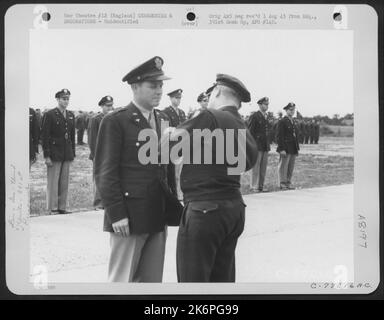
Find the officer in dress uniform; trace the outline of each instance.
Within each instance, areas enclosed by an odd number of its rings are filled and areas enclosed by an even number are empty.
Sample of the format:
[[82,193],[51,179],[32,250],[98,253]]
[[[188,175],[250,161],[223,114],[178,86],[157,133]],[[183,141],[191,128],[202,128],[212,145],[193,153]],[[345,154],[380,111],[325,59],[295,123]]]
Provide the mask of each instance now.
[[30,168],[33,163],[36,162],[36,154],[38,153],[39,135],[39,130],[40,132],[38,121],[36,114],[36,113],[33,108],[29,108],[29,121],[30,141],[29,147],[30,153]]
[[304,144],[308,144],[309,143],[310,133],[310,124],[308,120],[305,120],[304,125]]
[[208,105],[209,99],[208,94],[207,96],[206,92],[204,92],[200,94],[199,95],[197,98],[197,102],[199,103],[200,107],[191,112],[188,116],[188,119],[190,119],[197,115],[199,112],[206,109]]
[[309,142],[310,144],[314,144],[315,134],[315,128],[313,118],[311,121],[310,119],[309,130]]
[[315,120],[314,127],[314,143],[317,144],[318,144],[320,133],[320,125],[318,121],[319,120]]
[[264,192],[268,191],[264,187],[264,182],[267,168],[268,158],[268,153],[270,150],[270,143],[269,139],[270,133],[270,127],[267,112],[269,104],[269,97],[264,97],[259,99],[257,103],[259,106],[259,110],[251,115],[249,122],[249,129],[252,135],[256,142],[257,146],[257,161],[255,165],[252,170],[251,177],[251,190],[257,192]]
[[277,152],[280,153],[280,157],[278,167],[278,177],[280,189],[295,189],[291,185],[292,174],[293,174],[296,156],[298,155],[298,151],[300,150],[297,135],[297,127],[295,122],[293,118],[295,111],[295,104],[291,102],[283,108],[286,112],[286,116],[281,119],[278,124],[276,137],[277,141]]
[[[109,95],[104,97],[100,100],[98,104],[101,108],[101,112],[97,114],[90,119],[89,128],[88,142],[90,150],[89,160],[94,161],[95,150],[96,146],[96,141],[100,125],[101,122],[105,115],[113,110],[113,98]],[[94,177],[94,169],[93,172],[93,183],[94,187],[93,189],[94,193],[94,197],[93,206],[97,209],[102,207],[100,196],[97,190]]]
[[[171,127],[176,127],[186,121],[186,116],[183,110],[180,109],[180,105],[183,89],[177,89],[172,91],[167,94],[169,97],[172,105],[168,107],[163,110],[164,115],[168,118],[170,128]],[[171,163],[168,171],[170,181],[175,181],[175,185],[171,186],[172,190],[177,194],[179,199],[182,199],[182,194],[180,186],[180,176],[182,165],[178,163]]]
[[172,127],[176,127],[180,124],[184,122],[186,120],[186,116],[184,110],[180,109],[180,105],[182,96],[183,89],[177,89],[172,91],[167,94],[169,97],[171,101],[171,105],[164,109],[163,111],[167,116],[170,122],[170,126]]
[[53,213],[57,212],[61,214],[69,213],[66,211],[69,179],[69,175],[70,163],[75,159],[75,118],[73,113],[67,109],[69,103],[70,93],[69,89],[63,89],[55,94],[59,106],[50,110],[45,113],[42,126],[41,133],[43,152],[47,169],[47,177],[48,181],[47,188],[47,209]]
[[[235,250],[238,238],[243,231],[244,223],[245,206],[240,191],[240,173],[228,174],[228,170],[231,166],[227,161],[216,163],[216,147],[224,151],[224,146],[213,144],[211,139],[210,151],[212,158],[212,164],[204,164],[205,141],[196,141],[200,147],[202,164],[184,163],[181,175],[181,186],[184,196],[185,209],[180,224],[177,243],[177,270],[179,282],[235,282]],[[238,111],[242,102],[250,102],[250,93],[238,79],[228,75],[218,74],[216,87],[212,90],[209,106],[195,117],[180,125],[171,136],[171,140],[182,132],[188,136],[190,142],[191,154],[190,159],[194,158],[193,152],[197,146],[192,133],[194,129],[208,130],[223,129],[225,138],[227,129],[231,129],[235,134],[235,150],[239,150],[239,155],[246,163],[244,170],[252,168],[256,161],[256,148],[255,143]],[[239,146],[237,140],[239,129],[243,129],[246,134],[246,145]]]
[[213,84],[213,85],[206,90],[206,92],[205,92],[208,98],[208,101],[210,97],[213,90],[216,86],[216,83]]
[[198,102],[200,106],[200,110],[205,110],[208,106],[209,99],[208,95],[204,92],[202,93],[198,96],[197,101]]
[[40,108],[37,108],[35,111],[39,130],[38,135],[39,144],[41,144],[40,133],[42,122],[42,113]]
[[95,180],[105,212],[104,217],[104,231],[109,232],[110,236],[109,281],[114,282],[162,282],[165,247],[167,232],[166,225],[171,225],[171,212],[181,214],[182,206],[175,197],[171,197],[167,177],[167,165],[155,163],[143,163],[139,157],[139,150],[146,141],[139,141],[139,135],[142,130],[148,130],[154,135],[155,139],[160,138],[161,134],[160,112],[154,109],[161,103],[163,81],[169,79],[162,70],[163,61],[161,57],[156,56],[130,71],[122,80],[130,85],[133,92],[133,101],[127,106],[116,110],[104,116],[101,123],[96,143],[96,149],[94,161],[95,169]]

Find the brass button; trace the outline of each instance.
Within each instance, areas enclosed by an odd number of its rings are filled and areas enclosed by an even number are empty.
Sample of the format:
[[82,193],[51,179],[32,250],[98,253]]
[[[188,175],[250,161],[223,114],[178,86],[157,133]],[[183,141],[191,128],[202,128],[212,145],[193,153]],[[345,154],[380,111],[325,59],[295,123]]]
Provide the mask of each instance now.
[[125,192],[125,193],[126,198],[129,194],[128,192]]

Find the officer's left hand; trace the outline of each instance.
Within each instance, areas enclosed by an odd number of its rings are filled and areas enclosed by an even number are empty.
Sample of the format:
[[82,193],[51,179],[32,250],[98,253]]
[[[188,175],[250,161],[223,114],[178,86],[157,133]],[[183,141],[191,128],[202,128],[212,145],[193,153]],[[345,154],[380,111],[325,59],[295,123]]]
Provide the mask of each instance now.
[[51,157],[47,157],[46,159],[45,157],[45,164],[49,167],[51,167],[53,164],[50,158]]

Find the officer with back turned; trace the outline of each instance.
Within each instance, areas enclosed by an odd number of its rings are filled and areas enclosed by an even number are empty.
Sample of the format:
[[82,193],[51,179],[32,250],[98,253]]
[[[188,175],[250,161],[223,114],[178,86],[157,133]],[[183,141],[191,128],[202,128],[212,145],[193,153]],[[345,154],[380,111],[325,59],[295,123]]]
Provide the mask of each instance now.
[[[181,186],[184,197],[185,208],[180,224],[177,243],[177,270],[179,282],[235,282],[235,252],[237,241],[244,228],[244,221],[245,207],[240,190],[240,172],[232,173],[228,171],[232,166],[226,158],[224,162],[216,161],[217,151],[224,151],[226,143],[216,145],[220,139],[198,141],[193,133],[196,129],[222,132],[224,137],[234,133],[234,138],[231,142],[235,150],[239,150],[239,157],[244,160],[244,167],[242,171],[250,169],[256,163],[256,146],[254,141],[239,113],[241,102],[249,102],[251,98],[248,90],[239,80],[231,76],[218,73],[216,86],[212,89],[208,108],[202,111],[195,117],[182,124],[171,134],[170,141],[181,133],[185,134],[187,139],[181,141],[190,141],[190,159],[195,159],[194,152],[198,152],[201,157],[197,164],[184,162],[181,175]],[[205,152],[209,153],[212,162],[204,164]],[[238,137],[244,133],[244,144],[238,143]],[[202,149],[197,151],[198,146]]]

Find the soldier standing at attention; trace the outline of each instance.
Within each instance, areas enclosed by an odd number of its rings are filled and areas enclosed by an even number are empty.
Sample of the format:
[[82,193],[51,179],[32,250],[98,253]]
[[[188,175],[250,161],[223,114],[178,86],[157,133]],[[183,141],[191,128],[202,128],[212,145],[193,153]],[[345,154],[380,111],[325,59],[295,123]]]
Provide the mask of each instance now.
[[29,122],[30,142],[29,146],[30,154],[30,168],[33,163],[36,162],[36,155],[38,152],[39,136],[39,132],[40,130],[36,113],[33,108],[29,108]]
[[79,114],[76,119],[77,138],[77,144],[80,145],[84,145],[83,138],[86,127],[86,119],[85,114],[81,111],[79,111]]
[[198,96],[197,101],[200,105],[200,110],[204,110],[207,109],[209,101],[209,99],[208,95],[204,92],[202,93]]
[[[204,164],[203,157],[201,149],[201,164],[184,164],[181,176],[181,187],[183,192],[185,207],[179,228],[177,244],[177,270],[179,282],[235,282],[235,251],[238,239],[244,230],[245,207],[240,190],[240,174],[228,174],[229,165],[227,161],[216,163],[216,148],[224,149],[223,145],[211,143],[210,148],[204,148],[206,140],[197,142],[205,152],[212,153],[212,163]],[[193,133],[193,129],[222,131],[225,138],[227,129],[235,134],[234,143],[234,150],[239,150],[238,154],[245,162],[245,170],[252,168],[256,161],[256,148],[255,143],[238,111],[242,102],[250,102],[250,93],[238,79],[228,75],[217,74],[217,84],[211,93],[208,109],[202,111],[195,117],[180,125],[170,137],[170,141],[181,132],[189,136],[192,160],[195,143]],[[237,138],[239,133],[239,129],[246,133],[246,145],[239,146]]]
[[320,126],[318,120],[315,120],[314,127],[314,143],[317,144],[318,144],[320,133]]
[[[177,127],[181,124],[186,121],[186,116],[183,110],[179,109],[180,105],[182,96],[183,89],[177,89],[166,94],[170,97],[171,105],[162,111],[165,116],[169,122],[169,127]],[[168,174],[169,181],[174,181],[176,185],[171,185],[171,188],[174,193],[177,194],[179,199],[182,200],[182,194],[180,186],[180,176],[182,165],[180,164],[175,164],[171,163],[169,167]]]
[[133,101],[127,106],[116,110],[104,116],[101,123],[96,143],[96,149],[94,161],[96,186],[99,192],[104,209],[104,230],[110,234],[109,282],[162,282],[166,238],[167,234],[167,193],[169,189],[167,182],[166,165],[155,163],[149,163],[143,164],[139,157],[140,148],[147,142],[139,140],[139,135],[142,130],[151,131],[156,137],[160,139],[161,129],[159,114],[155,109],[161,102],[163,81],[169,79],[162,70],[163,59],[157,56],[134,68],[121,80],[129,84],[133,92]]
[[303,144],[304,142],[305,128],[304,121],[305,120],[301,119],[299,120],[298,121],[298,138],[299,144]]
[[197,101],[199,103],[200,107],[192,112],[188,115],[188,119],[190,119],[197,115],[200,111],[204,110],[207,108],[209,99],[208,95],[204,92],[198,96]]
[[[99,130],[100,124],[104,116],[113,110],[113,98],[110,96],[105,96],[100,100],[98,105],[100,106],[102,111],[93,117],[89,121],[89,129],[88,144],[90,149],[90,153],[89,158],[90,160],[94,161],[95,152],[97,135]],[[94,187],[93,189],[94,193],[94,197],[93,206],[96,208],[102,208],[101,199],[96,187],[94,176],[94,168],[93,170],[93,183]],[[92,166],[94,167],[94,162]]]
[[59,106],[46,112],[44,116],[41,133],[43,152],[47,169],[47,209],[52,213],[57,212],[61,214],[70,213],[66,211],[69,180],[69,175],[70,163],[75,159],[75,118],[73,113],[67,109],[69,103],[70,93],[69,89],[63,89],[55,94]]
[[184,111],[179,108],[180,106],[182,95],[183,90],[182,89],[178,89],[166,94],[170,97],[171,105],[164,109],[163,111],[167,116],[170,122],[169,125],[172,127],[176,127],[180,124],[184,122],[186,120],[186,116],[184,112]]
[[310,144],[314,144],[315,132],[315,128],[314,121],[312,120],[310,120],[309,131],[309,142]]
[[276,137],[277,143],[277,152],[280,153],[280,157],[278,167],[278,177],[280,189],[295,189],[291,185],[291,181],[295,163],[295,159],[298,154],[299,149],[300,151],[297,135],[297,128],[293,116],[295,112],[295,104],[291,102],[283,108],[286,112],[286,116],[281,119],[278,124]]
[[310,131],[310,125],[308,120],[305,120],[304,125],[304,142],[302,143],[307,144],[309,143]]
[[264,187],[264,183],[268,161],[268,153],[270,150],[269,131],[270,131],[268,118],[267,113],[268,108],[269,104],[269,97],[264,97],[259,99],[257,103],[259,106],[259,110],[251,115],[249,121],[249,129],[251,134],[256,141],[257,149],[257,161],[251,172],[251,190],[255,192],[264,192],[268,191]]
[[40,108],[38,108],[34,111],[36,112],[36,116],[39,130],[38,137],[39,135],[39,144],[41,144],[40,132],[42,124],[42,113]]

